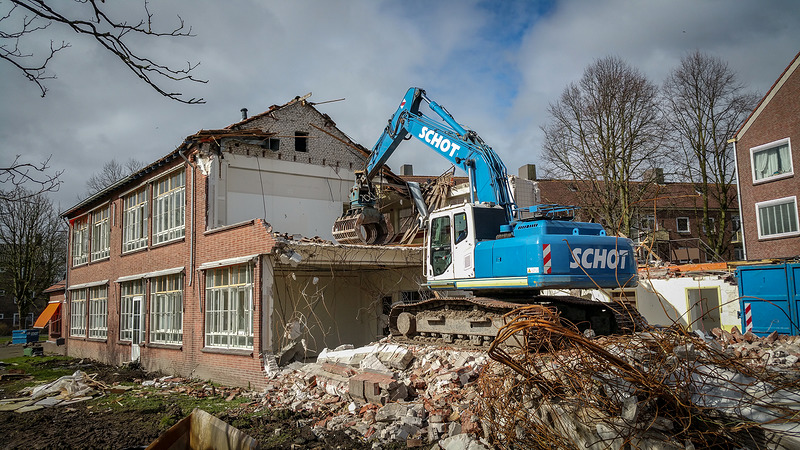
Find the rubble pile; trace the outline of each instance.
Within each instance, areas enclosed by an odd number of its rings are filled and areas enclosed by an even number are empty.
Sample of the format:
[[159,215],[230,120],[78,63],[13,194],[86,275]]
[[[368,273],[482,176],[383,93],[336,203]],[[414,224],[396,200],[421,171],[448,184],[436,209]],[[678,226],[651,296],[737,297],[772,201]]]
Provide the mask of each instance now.
[[800,384],[776,373],[775,366],[757,365],[743,362],[738,356],[745,346],[735,342],[724,348],[722,340],[674,329],[653,329],[631,335],[588,338],[576,328],[560,321],[557,313],[542,306],[534,305],[518,310],[510,316],[489,351],[492,361],[485,369],[480,381],[479,413],[484,435],[493,444],[503,448],[697,448],[800,448]]
[[321,352],[315,363],[292,363],[275,375],[260,402],[263,407],[277,409],[287,408],[297,411],[308,410],[320,419],[314,425],[314,432],[320,435],[337,430],[346,430],[351,436],[377,444],[403,442],[412,447],[437,443],[442,448],[485,448],[478,440],[480,427],[474,407],[478,399],[477,380],[488,359],[485,352],[399,345],[385,342],[359,348],[345,346]]
[[[713,329],[711,333],[725,350],[746,364],[757,367],[762,366],[770,370],[783,372],[792,369],[800,369],[800,336],[779,335],[776,331],[765,337],[759,337],[748,331],[744,335],[735,326],[730,332],[717,328]],[[793,371],[788,374],[798,373]]]

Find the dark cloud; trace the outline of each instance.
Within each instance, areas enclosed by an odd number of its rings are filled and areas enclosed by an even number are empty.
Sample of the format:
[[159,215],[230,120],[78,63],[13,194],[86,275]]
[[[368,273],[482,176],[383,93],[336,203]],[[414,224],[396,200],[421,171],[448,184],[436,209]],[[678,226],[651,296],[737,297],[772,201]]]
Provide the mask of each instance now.
[[[659,83],[685,52],[700,49],[725,58],[755,91],[766,91],[796,53],[800,6],[793,1],[704,1],[636,2],[626,1],[505,2],[459,1],[426,2],[356,1],[228,2],[183,0],[150,2],[159,26],[174,26],[179,14],[192,28],[195,38],[136,39],[154,58],[176,64],[201,61],[195,75],[209,82],[167,84],[170,89],[207,100],[206,105],[188,106],[162,98],[91,41],[54,29],[56,39],[67,39],[73,44],[53,61],[52,70],[58,74],[45,98],[7,64],[0,64],[3,99],[0,105],[1,164],[19,154],[34,162],[53,154],[52,166],[65,170],[63,190],[54,197],[65,208],[75,203],[87,177],[111,158],[152,161],[174,149],[188,135],[202,128],[220,128],[237,121],[243,106],[253,114],[312,91],[314,102],[343,98],[347,100],[320,106],[347,135],[371,148],[408,86],[421,86],[459,120],[478,131],[501,156],[512,173],[522,164],[539,162],[540,127],[546,120],[545,107],[595,59],[615,53]],[[416,173],[437,174],[448,167],[419,145],[407,144],[388,163],[393,167],[412,162]],[[134,1],[115,5],[120,15],[138,15],[142,5]],[[48,44],[52,36],[41,35],[38,42]]]

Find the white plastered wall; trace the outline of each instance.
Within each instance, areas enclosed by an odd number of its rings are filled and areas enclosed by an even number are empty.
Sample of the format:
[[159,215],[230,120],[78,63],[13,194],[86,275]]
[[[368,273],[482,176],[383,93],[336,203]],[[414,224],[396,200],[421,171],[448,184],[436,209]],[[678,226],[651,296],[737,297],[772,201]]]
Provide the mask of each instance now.
[[685,329],[695,330],[701,328],[698,319],[686,311],[691,307],[688,297],[688,289],[718,289],[720,306],[719,310],[721,327],[728,331],[734,326],[740,327],[738,292],[737,285],[729,283],[719,276],[709,275],[689,276],[676,278],[650,279],[640,279],[639,284],[636,288],[636,300],[638,309],[651,325],[668,326],[678,323]]
[[343,204],[349,202],[349,191],[354,181],[354,174],[349,170],[327,166],[314,165],[274,159],[225,153],[224,158],[215,160],[209,178],[209,194],[214,200],[210,204],[210,229],[262,217],[272,225],[275,231],[312,237],[317,236],[329,240],[333,238],[331,228],[334,222],[343,213]]
[[294,321],[300,322],[300,339],[304,339],[310,355],[316,354],[324,348],[333,348],[342,344],[365,345],[382,337],[382,323],[381,318],[384,296],[398,300],[402,291],[415,291],[419,290],[420,272],[418,267],[404,268],[368,269],[361,267],[293,267],[280,264],[275,265],[275,259],[265,257],[265,263],[272,266],[270,286],[264,286],[262,303],[265,311],[269,311],[269,339],[263,341],[265,351],[277,352],[290,341],[284,336],[288,324]]

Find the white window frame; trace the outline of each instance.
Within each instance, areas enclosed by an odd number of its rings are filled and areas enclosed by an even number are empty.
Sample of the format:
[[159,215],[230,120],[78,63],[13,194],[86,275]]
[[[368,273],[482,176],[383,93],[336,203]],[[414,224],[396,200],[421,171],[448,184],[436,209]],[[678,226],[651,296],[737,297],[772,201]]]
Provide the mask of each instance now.
[[92,339],[106,339],[108,332],[108,285],[102,285],[89,288],[88,300],[89,310],[89,316],[88,337]]
[[[710,233],[712,233],[716,232],[716,221],[714,217],[709,217],[708,219],[711,225],[711,228]],[[709,234],[709,230],[707,230],[705,221],[701,221],[702,223],[702,230],[703,234],[707,235]]]
[[[800,235],[800,218],[798,217],[797,198],[795,195],[778,199],[755,203],[755,211],[757,224],[758,238],[762,240],[780,238]],[[772,207],[782,204],[793,204],[794,224],[796,229],[793,231],[771,234],[763,234],[762,229],[761,216],[760,212],[762,208]]]
[[[754,185],[757,184],[773,181],[794,176],[793,175],[793,162],[791,144],[789,138],[785,138],[773,142],[757,146],[750,149],[750,156],[752,180]],[[782,146],[787,144],[788,150],[788,161],[789,171],[757,179],[757,175],[755,159],[757,153],[764,152]]]
[[150,342],[165,344],[182,344],[183,302],[183,290],[184,283],[182,274],[176,274],[151,279],[150,284]]
[[[677,233],[686,234],[691,232],[690,218],[688,217],[677,217],[676,220],[676,229]],[[682,219],[686,221],[686,225],[685,229],[681,229],[681,221]]]
[[165,176],[153,183],[153,244],[157,244],[183,238],[185,234],[185,187],[186,171],[182,169]]
[[134,314],[133,307],[133,298],[138,296],[144,300],[144,288],[142,279],[133,281],[121,283],[120,292],[120,333],[119,337],[120,341],[131,342],[133,339],[133,318]]
[[70,296],[70,336],[77,337],[86,337],[87,327],[86,315],[87,301],[87,289],[79,289],[71,291]]
[[75,267],[88,263],[89,253],[89,231],[88,222],[89,216],[86,215],[73,221],[72,228],[72,266]]
[[253,349],[253,264],[248,263],[211,269],[205,272],[206,285],[205,296],[205,346],[209,347],[233,349]]
[[108,258],[110,257],[110,231],[109,220],[110,206],[106,205],[105,207],[96,210],[91,213],[92,230],[91,237],[91,260],[96,261]]
[[146,186],[125,196],[123,200],[123,229],[122,252],[125,253],[147,247],[148,241],[148,187]]

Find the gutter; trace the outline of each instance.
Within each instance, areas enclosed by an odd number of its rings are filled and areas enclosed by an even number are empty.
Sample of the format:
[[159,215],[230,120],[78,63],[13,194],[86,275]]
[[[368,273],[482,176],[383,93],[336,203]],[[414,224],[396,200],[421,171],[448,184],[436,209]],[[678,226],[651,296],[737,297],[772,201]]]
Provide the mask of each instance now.
[[744,228],[744,213],[742,206],[741,183],[739,177],[739,171],[737,147],[738,138],[732,138],[726,142],[733,145],[733,149],[735,168],[735,172],[737,188],[737,200],[740,218],[739,223],[742,239],[743,258],[747,261],[746,240],[746,234]]

